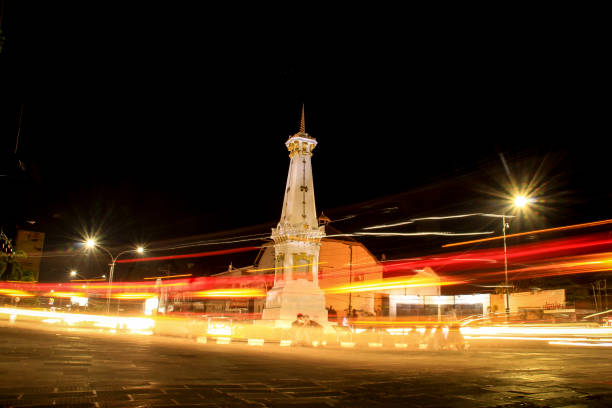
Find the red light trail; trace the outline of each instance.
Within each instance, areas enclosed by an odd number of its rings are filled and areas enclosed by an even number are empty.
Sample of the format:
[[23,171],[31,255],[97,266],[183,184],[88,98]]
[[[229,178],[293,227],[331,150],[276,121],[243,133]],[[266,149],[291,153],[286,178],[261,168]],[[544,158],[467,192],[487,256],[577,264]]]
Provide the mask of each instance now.
[[156,257],[136,258],[121,260],[116,261],[116,263],[125,263],[142,262],[163,260],[202,257],[221,255],[228,254],[258,250],[261,248],[259,247],[241,247],[243,248],[238,248],[223,250],[204,252],[188,254],[174,255],[162,256]]

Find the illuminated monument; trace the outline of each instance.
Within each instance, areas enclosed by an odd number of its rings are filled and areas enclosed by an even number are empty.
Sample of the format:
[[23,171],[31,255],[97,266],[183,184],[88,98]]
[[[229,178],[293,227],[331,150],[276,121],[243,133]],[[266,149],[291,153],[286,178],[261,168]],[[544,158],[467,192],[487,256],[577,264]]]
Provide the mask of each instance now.
[[290,162],[281,218],[276,228],[271,230],[275,253],[275,276],[274,287],[268,292],[261,320],[274,321],[276,327],[289,326],[299,312],[309,315],[311,319],[327,326],[328,317],[325,305],[325,296],[318,283],[318,270],[320,243],[321,238],[325,236],[324,226],[319,227],[316,214],[311,159],[313,150],[318,142],[305,131],[304,109],[303,106],[299,131],[287,140],[286,145],[289,151]]

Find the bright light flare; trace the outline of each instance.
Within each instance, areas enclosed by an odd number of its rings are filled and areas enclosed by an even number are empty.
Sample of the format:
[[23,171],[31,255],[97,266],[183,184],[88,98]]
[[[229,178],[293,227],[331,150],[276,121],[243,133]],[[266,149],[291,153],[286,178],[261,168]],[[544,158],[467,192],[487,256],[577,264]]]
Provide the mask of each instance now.
[[91,239],[87,239],[85,243],[86,247],[92,249],[90,248],[94,248],[96,246],[96,242],[95,240],[90,238]]
[[522,208],[526,206],[531,200],[526,197],[522,195],[518,195],[520,196],[516,196],[514,200],[514,205],[519,208]]

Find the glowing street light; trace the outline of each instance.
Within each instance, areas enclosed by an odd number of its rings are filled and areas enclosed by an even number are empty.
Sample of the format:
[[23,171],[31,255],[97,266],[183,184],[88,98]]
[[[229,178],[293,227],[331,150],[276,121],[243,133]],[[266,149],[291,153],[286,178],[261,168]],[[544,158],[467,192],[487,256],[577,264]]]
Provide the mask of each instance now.
[[107,292],[107,314],[110,314],[110,301],[111,297],[112,285],[114,274],[115,264],[118,258],[122,255],[126,253],[133,252],[140,254],[144,254],[144,249],[141,245],[134,249],[130,249],[119,252],[117,255],[113,255],[108,249],[102,246],[97,244],[96,240],[89,238],[85,243],[86,247],[91,249],[95,248],[99,248],[105,251],[109,255],[111,260],[110,267],[109,276],[109,280]]
[[521,195],[514,197],[514,206],[519,209],[524,207],[531,202],[532,202],[532,200],[522,195]]
[[86,278],[80,274],[79,275],[78,271],[73,269],[73,270],[70,271],[70,275],[73,279],[75,277],[84,279],[85,281],[86,279]]

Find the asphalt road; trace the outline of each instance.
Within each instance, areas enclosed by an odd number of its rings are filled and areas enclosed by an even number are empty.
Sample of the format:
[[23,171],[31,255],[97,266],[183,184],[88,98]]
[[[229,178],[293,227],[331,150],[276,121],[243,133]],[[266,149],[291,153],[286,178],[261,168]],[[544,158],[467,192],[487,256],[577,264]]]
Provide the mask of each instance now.
[[252,346],[243,343],[224,345],[198,343],[194,340],[61,329],[41,330],[38,326],[0,322],[0,406],[134,407],[139,406],[258,407],[459,407],[612,407],[612,350],[596,348],[548,347],[513,348],[477,346],[466,352],[435,352],[415,350],[331,349],[296,347],[287,348],[276,345]]

